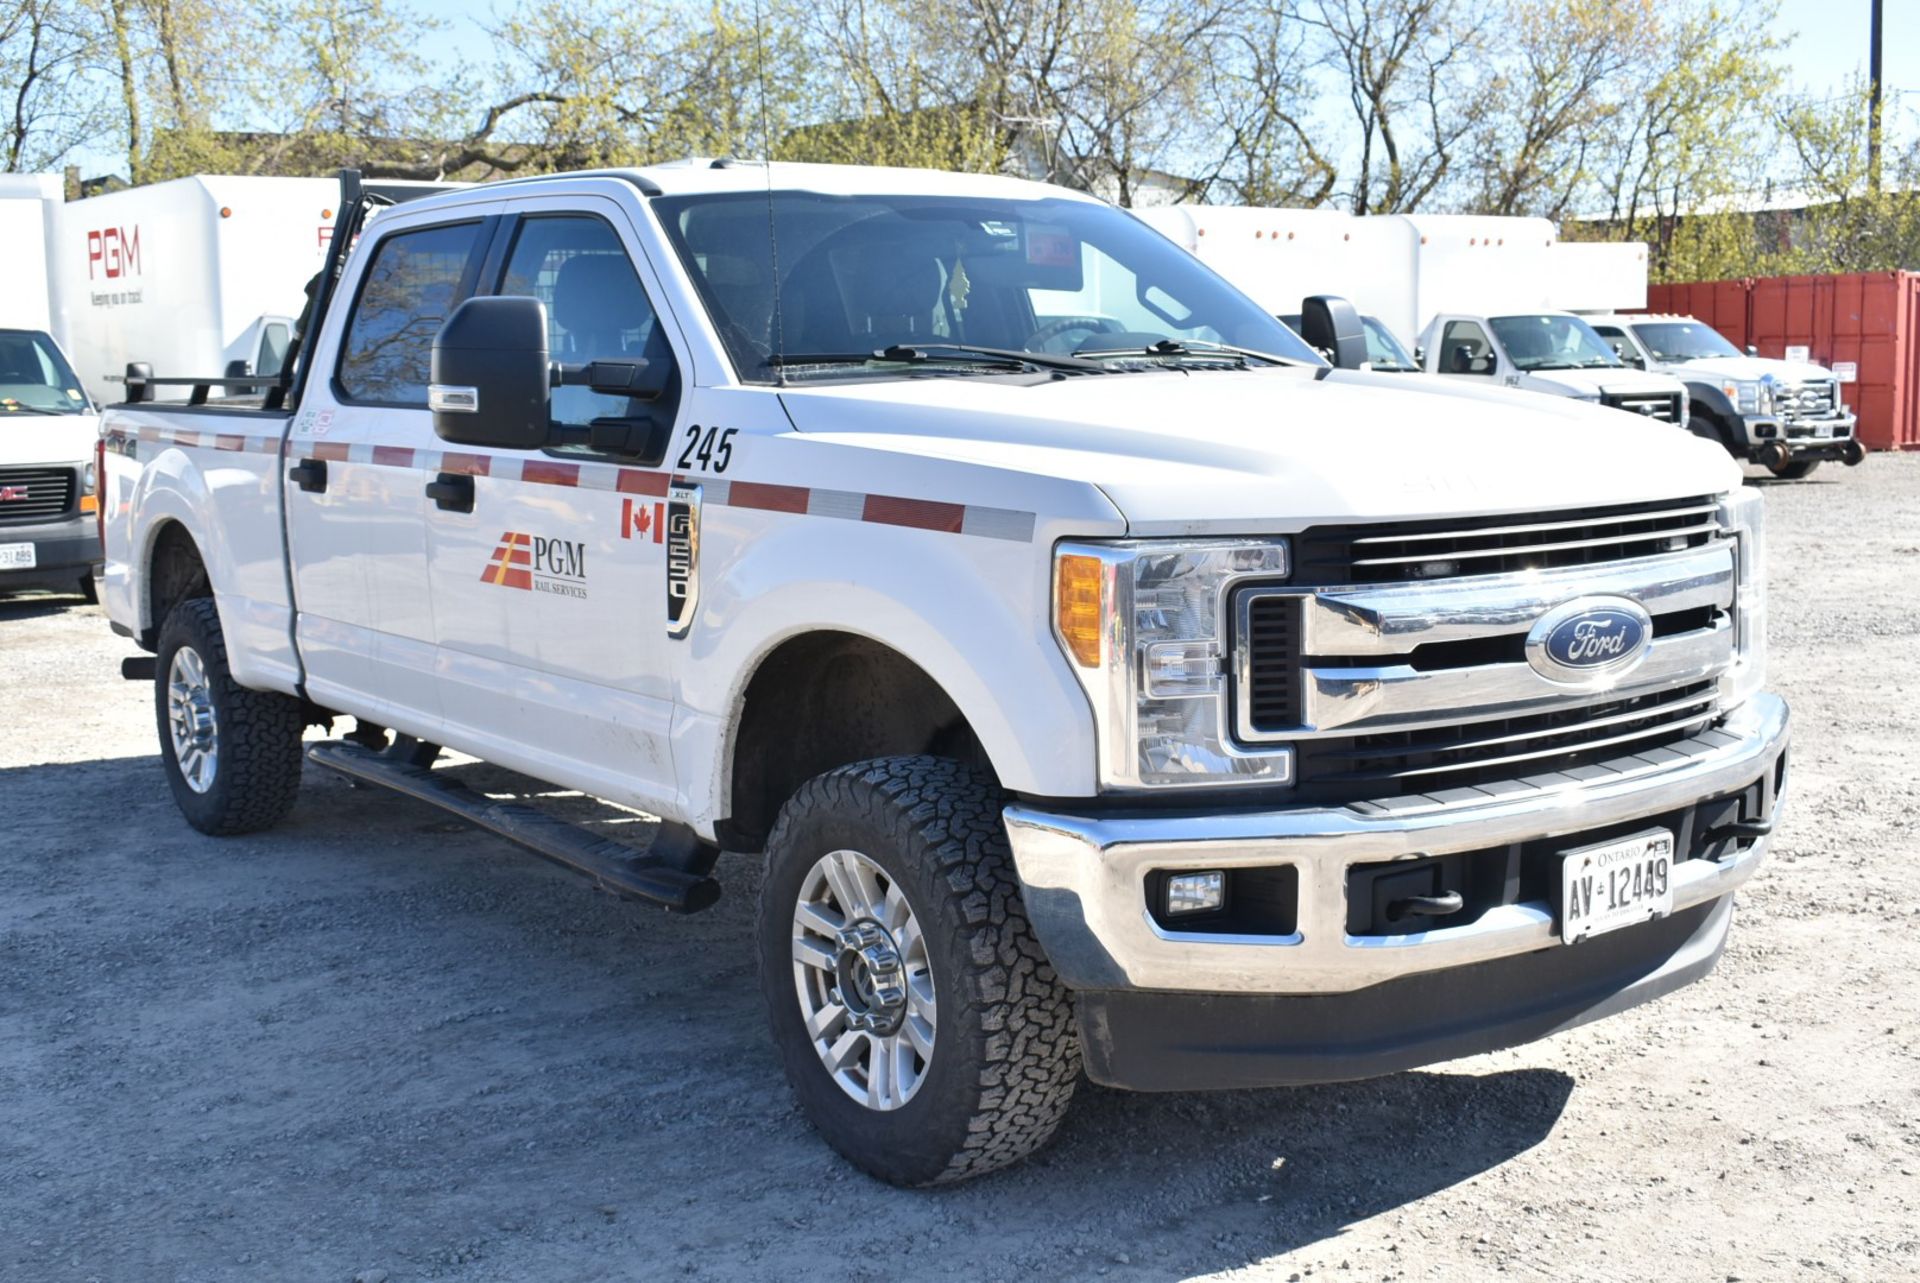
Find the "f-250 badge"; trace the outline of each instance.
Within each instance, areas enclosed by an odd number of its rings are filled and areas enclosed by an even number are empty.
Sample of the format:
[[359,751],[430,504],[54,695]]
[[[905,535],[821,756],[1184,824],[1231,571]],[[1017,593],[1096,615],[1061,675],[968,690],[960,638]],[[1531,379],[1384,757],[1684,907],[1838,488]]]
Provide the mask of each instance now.
[[689,484],[675,484],[669,488],[665,522],[666,558],[667,624],[669,637],[684,637],[691,628],[699,597],[698,565],[701,486]]

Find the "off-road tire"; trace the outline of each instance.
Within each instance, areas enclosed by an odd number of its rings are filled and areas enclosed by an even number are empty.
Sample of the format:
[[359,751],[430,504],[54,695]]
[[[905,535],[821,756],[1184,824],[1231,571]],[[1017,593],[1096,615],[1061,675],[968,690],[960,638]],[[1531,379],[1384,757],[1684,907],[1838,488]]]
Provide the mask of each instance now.
[[1769,466],[1770,473],[1776,478],[1783,480],[1800,480],[1812,474],[1820,465],[1823,460],[1813,459],[1793,460],[1778,466]]
[[[828,1143],[865,1172],[900,1186],[924,1186],[970,1179],[1020,1161],[1049,1141],[1070,1103],[1081,1067],[1070,996],[1044,955],[1027,920],[1001,815],[1004,799],[983,772],[951,759],[917,756],[879,759],[842,767],[806,782],[784,806],[769,837],[758,924],[761,981],[775,1041],[801,1108]],[[861,851],[904,891],[927,941],[937,1000],[933,1052],[920,1088],[897,1109],[878,1111],[855,1100],[836,1083],[807,1035],[796,990],[792,932],[796,902],[807,874],[821,857],[835,850]]]
[[[176,604],[161,628],[156,659],[155,704],[161,761],[176,803],[191,826],[208,835],[229,836],[267,829],[285,817],[295,802],[301,779],[303,719],[301,702],[286,695],[242,688],[231,677],[224,640],[214,600],[194,597]],[[213,780],[206,792],[197,792],[186,782],[170,736],[168,705],[169,677],[175,653],[190,646],[202,660],[217,721],[218,758]]]

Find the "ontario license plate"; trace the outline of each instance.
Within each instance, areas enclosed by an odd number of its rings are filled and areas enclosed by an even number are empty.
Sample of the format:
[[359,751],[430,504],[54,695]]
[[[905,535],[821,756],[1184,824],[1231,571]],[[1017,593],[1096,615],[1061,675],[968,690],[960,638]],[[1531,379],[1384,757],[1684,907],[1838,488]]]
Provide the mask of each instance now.
[[0,544],[0,570],[33,569],[37,564],[36,546],[30,543]]
[[1566,943],[1667,915],[1673,907],[1672,871],[1674,840],[1672,832],[1656,830],[1626,839],[1567,852],[1562,865],[1561,936]]

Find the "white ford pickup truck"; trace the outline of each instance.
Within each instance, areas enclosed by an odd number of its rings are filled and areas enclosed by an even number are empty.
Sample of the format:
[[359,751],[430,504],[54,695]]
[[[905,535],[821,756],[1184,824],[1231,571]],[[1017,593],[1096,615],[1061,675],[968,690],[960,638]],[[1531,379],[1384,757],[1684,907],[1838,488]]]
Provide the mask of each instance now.
[[[114,626],[151,653],[126,668],[153,677],[164,770],[190,824],[215,834],[263,828],[288,814],[305,760],[443,806],[627,895],[689,911],[713,903],[718,850],[764,854],[755,949],[775,1039],[797,1098],[827,1140],[868,1172],[911,1186],[977,1175],[1021,1158],[1053,1134],[1079,1079],[1149,1091],[1351,1080],[1522,1042],[1640,1003],[1707,974],[1727,939],[1734,891],[1761,861],[1785,782],[1789,715],[1764,682],[1762,504],[1716,444],[1588,405],[1331,368],[1252,301],[1129,214],[1075,193],[1008,179],[875,169],[696,162],[463,188],[383,208],[350,185],[300,353],[264,401],[155,406],[145,368],[104,420],[105,596]],[[445,748],[661,818],[644,852],[462,789]],[[351,716],[347,738],[302,745],[305,726]]]

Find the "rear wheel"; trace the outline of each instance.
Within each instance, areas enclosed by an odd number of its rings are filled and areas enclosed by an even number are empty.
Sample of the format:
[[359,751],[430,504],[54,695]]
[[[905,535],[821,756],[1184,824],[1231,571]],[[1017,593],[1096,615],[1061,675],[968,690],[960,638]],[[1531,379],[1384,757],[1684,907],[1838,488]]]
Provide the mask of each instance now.
[[213,600],[197,597],[176,605],[161,628],[156,665],[156,714],[163,766],[177,804],[192,827],[212,835],[234,835],[268,828],[284,817],[295,802],[301,774],[303,717],[300,702],[286,695],[247,689],[235,683],[228,669],[224,639]]
[[1810,475],[1820,466],[1821,460],[1815,459],[1804,459],[1800,460],[1791,460],[1777,465],[1769,464],[1769,471],[1777,478],[1785,480],[1798,480]]
[[809,1119],[833,1147],[867,1172],[898,1185],[920,1186],[977,1176],[1023,1159],[1051,1138],[1072,1097],[1080,1062],[1069,997],[1027,924],[1000,816],[1002,799],[984,775],[956,761],[906,756],[855,764],[812,779],[785,805],[770,837],[759,915],[760,971],[772,1029],[792,1087]]

